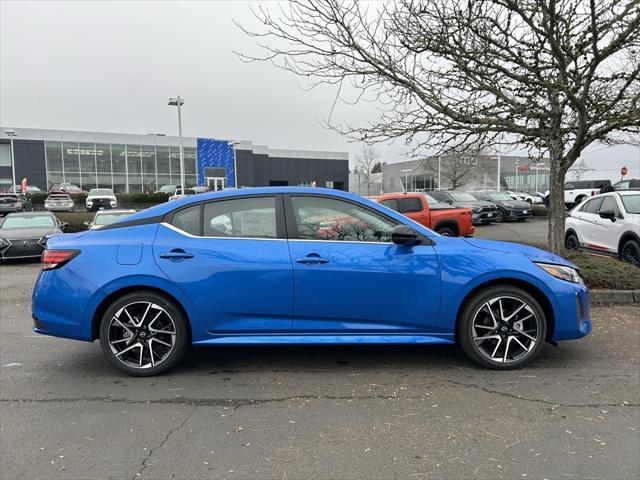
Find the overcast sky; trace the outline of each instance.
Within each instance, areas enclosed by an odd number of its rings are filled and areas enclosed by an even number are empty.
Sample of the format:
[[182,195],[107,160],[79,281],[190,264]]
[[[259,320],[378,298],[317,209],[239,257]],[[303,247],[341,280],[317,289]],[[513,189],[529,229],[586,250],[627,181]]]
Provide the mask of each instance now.
[[[358,146],[322,126],[330,111],[336,91],[326,88],[309,92],[302,90],[299,78],[264,63],[242,63],[233,51],[256,52],[254,40],[246,37],[232,22],[232,18],[251,27],[254,21],[246,1],[198,1],[190,2],[144,1],[140,2],[44,1],[40,2],[0,0],[0,125],[5,126],[132,133],[177,133],[175,110],[166,105],[166,98],[180,94],[185,98],[183,128],[185,136],[249,140],[276,148],[349,151],[353,162]],[[631,177],[640,178],[640,148],[627,146],[608,148],[594,146],[584,157],[590,166],[599,170],[590,176],[618,179],[620,166],[627,165]],[[334,113],[334,119],[360,123],[376,116],[375,105],[365,104],[354,107],[340,106]],[[398,143],[378,146],[384,161],[392,162],[402,160],[406,147]]]

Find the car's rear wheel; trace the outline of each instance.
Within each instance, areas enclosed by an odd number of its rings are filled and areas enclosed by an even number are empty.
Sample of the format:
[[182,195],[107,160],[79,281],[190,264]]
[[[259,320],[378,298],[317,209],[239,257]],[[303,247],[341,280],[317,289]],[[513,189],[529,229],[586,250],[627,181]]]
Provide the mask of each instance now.
[[622,247],[620,254],[620,259],[625,262],[638,266],[640,266],[640,246],[637,241],[632,239],[625,242]]
[[104,313],[100,327],[100,343],[107,360],[116,368],[130,375],[137,376],[153,376],[172,368],[181,360],[187,349],[189,338],[186,319],[180,309],[161,295],[150,291],[141,291],[127,294],[113,302]]
[[467,302],[459,318],[457,332],[458,340],[464,352],[477,363],[488,368],[505,370],[519,368],[530,362],[539,352],[546,337],[546,318],[543,310],[536,299],[520,288],[508,286],[494,286],[480,291]]
[[572,232],[566,235],[565,240],[565,249],[568,250],[576,250],[576,252],[579,248],[579,240],[576,234]]
[[441,227],[436,230],[436,232],[439,234],[443,236],[454,237],[457,235],[455,233],[451,228],[447,227]]

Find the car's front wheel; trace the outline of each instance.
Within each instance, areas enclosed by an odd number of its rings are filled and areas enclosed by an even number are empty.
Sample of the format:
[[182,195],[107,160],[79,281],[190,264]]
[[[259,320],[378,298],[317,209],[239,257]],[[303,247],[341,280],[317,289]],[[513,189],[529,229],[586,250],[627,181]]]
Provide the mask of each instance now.
[[498,207],[496,214],[495,221],[498,223],[502,223],[504,220],[504,215],[501,209],[499,208]]
[[457,327],[457,339],[467,356],[482,366],[494,369],[514,369],[526,365],[538,354],[546,337],[546,318],[543,310],[537,300],[522,289],[510,286],[493,286],[480,291],[468,301],[460,314]]
[[640,246],[637,241],[632,239],[625,242],[622,247],[620,254],[620,259],[625,262],[638,266],[640,266]]
[[177,364],[183,357],[187,349],[189,338],[186,318],[179,308],[159,294],[149,291],[141,291],[127,294],[113,302],[105,311],[100,326],[100,343],[107,360],[116,368],[130,375],[137,376],[152,376],[164,372]]
[[571,232],[566,235],[565,240],[565,249],[568,250],[573,250],[577,251],[579,248],[579,240],[575,233]]

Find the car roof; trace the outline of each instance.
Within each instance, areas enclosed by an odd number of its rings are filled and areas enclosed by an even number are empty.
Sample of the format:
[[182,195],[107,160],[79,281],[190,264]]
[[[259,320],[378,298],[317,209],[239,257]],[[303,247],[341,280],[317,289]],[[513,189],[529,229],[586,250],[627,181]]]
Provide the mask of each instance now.
[[126,221],[132,221],[151,217],[162,216],[178,208],[190,205],[213,200],[228,198],[248,197],[257,195],[276,194],[296,194],[327,195],[370,204],[378,205],[376,202],[357,195],[339,190],[325,188],[311,187],[303,187],[283,186],[281,187],[255,187],[234,189],[230,189],[214,192],[206,192],[191,196],[185,197],[169,202],[163,203],[135,213],[128,217]]
[[46,211],[37,211],[33,212],[16,212],[10,213],[6,216],[26,216],[30,217],[35,216],[48,216],[53,217],[55,216],[51,213]]

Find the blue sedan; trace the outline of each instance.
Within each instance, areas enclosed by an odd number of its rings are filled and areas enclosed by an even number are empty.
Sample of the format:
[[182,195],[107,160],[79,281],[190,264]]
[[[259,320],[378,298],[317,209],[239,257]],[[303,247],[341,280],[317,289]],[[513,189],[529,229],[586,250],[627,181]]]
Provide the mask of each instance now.
[[535,248],[512,243],[444,237],[379,204],[340,191],[315,188],[278,187],[231,190],[188,197],[148,209],[97,230],[51,237],[42,258],[42,270],[34,288],[32,308],[35,332],[90,342],[98,339],[109,363],[128,374],[140,376],[156,375],[179,363],[191,344],[199,346],[262,344],[458,344],[477,364],[498,370],[522,367],[537,355],[544,343],[579,338],[590,332],[588,292],[575,266],[564,259]]

